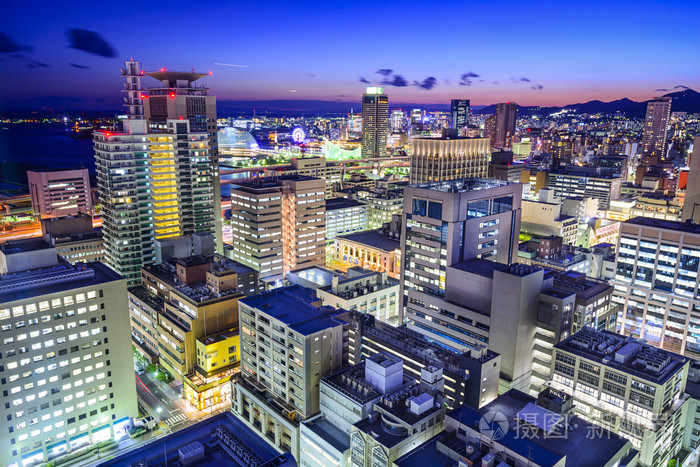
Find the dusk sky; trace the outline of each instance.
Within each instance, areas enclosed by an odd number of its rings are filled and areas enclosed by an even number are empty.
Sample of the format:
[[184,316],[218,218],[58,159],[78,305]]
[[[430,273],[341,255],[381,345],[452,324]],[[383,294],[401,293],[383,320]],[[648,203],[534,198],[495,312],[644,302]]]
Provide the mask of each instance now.
[[[468,2],[359,2],[274,2],[178,1],[156,2],[34,2],[5,0],[0,34],[0,101],[6,106],[39,106],[43,103],[73,108],[120,105],[122,87],[119,68],[130,56],[142,62],[146,70],[158,69],[212,71],[214,76],[205,80],[218,100],[309,99],[357,101],[365,86],[360,78],[373,84],[385,81],[403,86],[385,85],[392,103],[447,103],[452,98],[470,98],[475,105],[511,100],[523,105],[560,105],[597,99],[606,101],[626,97],[642,101],[674,90],[677,85],[700,89],[700,43],[694,24],[700,13],[699,1],[513,2],[472,1]],[[233,68],[215,63],[247,66]],[[144,84],[156,84],[155,80],[145,79]]]

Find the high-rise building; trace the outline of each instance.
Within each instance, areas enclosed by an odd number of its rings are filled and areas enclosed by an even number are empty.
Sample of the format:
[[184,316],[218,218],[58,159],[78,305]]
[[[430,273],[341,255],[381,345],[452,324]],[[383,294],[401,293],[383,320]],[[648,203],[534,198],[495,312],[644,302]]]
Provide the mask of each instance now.
[[391,114],[390,122],[391,130],[396,133],[403,132],[405,128],[405,116],[403,110],[393,110]]
[[384,87],[368,87],[362,97],[362,122],[361,153],[363,158],[371,158],[384,157],[386,154],[386,150],[388,127],[388,97],[384,92]]
[[222,236],[221,201],[218,155],[216,97],[208,94],[208,88],[194,83],[212,73],[180,72],[168,71],[164,68],[159,71],[146,72],[145,75],[161,81],[161,87],[148,87],[143,92],[146,99],[143,99],[144,115],[148,122],[151,131],[167,130],[167,119],[187,119],[190,123],[190,131],[194,133],[207,133],[209,141],[209,172],[206,176],[211,178],[213,190],[214,214],[214,230],[217,252],[221,253],[223,245]]
[[490,146],[494,146],[495,139],[495,135],[496,115],[490,115],[485,118],[484,122],[484,126],[482,134],[483,138],[488,138],[490,141]]
[[299,423],[317,414],[320,410],[319,385],[323,377],[343,368],[348,359],[348,331],[347,312],[328,306],[320,306],[313,290],[297,286],[277,289],[240,300],[239,307],[241,338],[241,371],[232,382],[232,410],[248,427],[261,434],[269,442],[285,451],[290,451],[299,460]]
[[511,149],[515,130],[518,104],[511,102],[499,103],[497,107],[495,123],[494,138],[491,145],[498,148],[506,148]]
[[280,177],[258,178],[231,186],[231,197],[232,203],[231,226],[233,242],[237,247],[231,252],[231,258],[256,270],[264,282],[275,282],[291,270],[325,263],[325,183],[323,179],[307,177],[299,175],[289,175]]
[[410,183],[428,183],[475,177],[486,177],[488,173],[490,149],[488,138],[421,138],[412,138],[412,149],[410,159]]
[[51,217],[59,217],[82,214],[92,214],[92,205],[91,192],[88,169],[75,169],[71,170],[43,171],[28,171],[27,174],[31,200],[34,213],[44,218]]
[[326,235],[325,237],[327,246],[332,245],[335,237],[342,235],[348,235],[357,232],[369,230],[368,223],[368,205],[353,199],[343,198],[333,198],[326,200],[325,209]]
[[463,128],[469,124],[470,102],[468,99],[451,99],[451,106],[450,110],[452,118],[451,128],[459,130]]
[[125,277],[131,286],[140,282],[140,267],[155,262],[154,241],[199,232],[214,232],[216,217],[213,180],[218,178],[212,171],[208,132],[193,132],[189,119],[169,119],[151,130],[144,116],[143,102],[146,98],[139,83],[144,76],[137,61],[127,61],[124,69],[126,100],[130,118],[124,121],[124,132],[96,131],[93,137],[99,193],[102,205],[103,234],[107,265]]
[[137,416],[137,404],[130,343],[126,296],[126,281],[112,270],[97,262],[73,266],[58,256],[55,248],[40,240],[16,241],[0,245],[0,321],[3,331],[1,388],[3,392],[1,452],[0,461],[1,465],[31,465],[43,463],[97,442],[128,436],[131,419]]
[[445,287],[445,271],[447,267],[471,258],[483,258],[508,264],[516,260],[518,243],[521,207],[521,185],[499,180],[475,179],[463,179],[419,185],[408,185],[404,191],[404,209],[401,241],[404,254],[402,279],[404,294],[412,290],[444,297]]
[[[560,199],[581,196],[598,199],[598,209],[602,211],[609,209],[611,201],[619,199],[622,185],[622,179],[618,176],[614,174],[603,174],[585,167],[578,168],[574,167],[566,167],[568,168],[556,169],[551,170],[547,178],[547,188],[551,189],[554,193],[555,197]],[[533,173],[530,171],[530,179],[532,180]]]
[[412,109],[410,116],[410,123],[413,124],[418,124],[423,123],[423,111],[422,109],[414,108],[416,109]]
[[696,136],[694,140],[693,151],[689,156],[688,164],[690,168],[687,181],[685,198],[682,211],[682,221],[690,220],[696,224],[700,224],[700,136]]
[[668,123],[670,116],[672,97],[656,97],[647,103],[647,108],[644,126],[642,144],[644,153],[661,157],[665,157],[666,153],[666,135]]
[[497,151],[492,153],[489,165],[489,170],[488,177],[492,178],[520,183],[522,178],[522,172],[525,167],[525,164],[518,162],[514,162],[514,157],[513,152],[507,151]]
[[700,307],[697,291],[700,284],[698,275],[700,263],[700,225],[642,217],[637,217],[621,224],[618,244],[615,278],[611,281],[615,288],[614,300],[619,303],[621,311],[618,327],[618,332],[645,340],[650,344],[674,352],[696,358],[700,358],[700,318],[697,314]]
[[[695,416],[695,407],[684,394],[687,381],[690,359],[673,353],[655,348],[641,341],[610,332],[586,328],[555,345],[552,363],[551,387],[573,397],[577,415],[630,440],[635,449],[640,450],[640,464],[646,466],[663,466],[676,456],[683,446],[686,424],[692,427]],[[689,425],[686,421],[687,409],[693,406]]]

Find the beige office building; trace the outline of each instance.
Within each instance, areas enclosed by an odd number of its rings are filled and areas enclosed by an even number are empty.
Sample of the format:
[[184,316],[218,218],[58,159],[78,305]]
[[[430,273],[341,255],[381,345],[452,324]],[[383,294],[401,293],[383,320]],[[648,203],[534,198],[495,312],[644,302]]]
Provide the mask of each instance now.
[[257,271],[261,279],[271,283],[283,278],[287,271],[325,263],[325,183],[323,179],[294,175],[281,177],[256,179],[231,186],[231,226],[233,242],[237,247],[231,255],[233,259]]
[[410,183],[415,184],[444,181],[473,177],[487,177],[489,168],[490,149],[488,138],[412,138],[412,150],[410,160]]
[[343,169],[340,165],[328,164],[326,157],[310,157],[306,158],[293,159],[289,166],[276,169],[266,169],[263,174],[266,177],[293,175],[301,175],[309,177],[320,178],[324,180],[326,185],[325,194],[325,198],[332,198],[335,186],[340,186],[342,181]]

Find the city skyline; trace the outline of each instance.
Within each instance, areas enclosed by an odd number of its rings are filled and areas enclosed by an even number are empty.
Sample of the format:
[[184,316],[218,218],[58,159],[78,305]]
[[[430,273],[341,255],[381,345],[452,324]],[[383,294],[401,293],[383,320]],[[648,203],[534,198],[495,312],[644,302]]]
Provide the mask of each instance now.
[[[161,69],[211,71],[214,78],[204,80],[219,100],[317,99],[331,101],[358,101],[366,84],[385,85],[393,103],[448,104],[451,98],[469,98],[475,106],[512,100],[522,105],[563,105],[595,99],[607,101],[625,97],[638,101],[686,87],[699,88],[700,65],[686,58],[693,51],[674,18],[691,16],[699,7],[691,2],[677,2],[673,6],[625,4],[605,5],[606,16],[596,15],[598,6],[590,5],[586,11],[574,6],[533,5],[530,10],[484,5],[370,5],[361,2],[335,7],[333,11],[314,2],[293,5],[281,4],[266,9],[251,5],[207,5],[187,14],[189,34],[181,35],[178,28],[142,28],[138,34],[128,34],[124,25],[131,24],[133,11],[117,10],[102,18],[86,4],[46,5],[31,14],[19,3],[10,4],[9,19],[0,39],[0,64],[6,79],[0,99],[7,106],[115,107],[120,101],[107,91],[119,82],[118,65],[130,57],[143,62],[145,70]],[[162,9],[144,7],[143,20],[153,15],[173,24],[183,21],[183,8]],[[620,24],[632,25],[622,39],[619,33]],[[643,32],[652,26],[658,33],[651,36]],[[234,18],[239,18],[233,31],[230,26]],[[656,56],[653,64],[643,56]]]

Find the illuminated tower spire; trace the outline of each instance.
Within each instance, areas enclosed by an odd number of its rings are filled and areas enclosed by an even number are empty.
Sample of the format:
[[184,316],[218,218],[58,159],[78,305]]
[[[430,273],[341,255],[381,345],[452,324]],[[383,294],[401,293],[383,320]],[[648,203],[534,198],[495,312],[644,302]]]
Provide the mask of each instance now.
[[129,119],[144,120],[143,98],[141,92],[141,80],[144,74],[141,70],[141,64],[131,59],[125,62],[125,67],[120,69],[125,80],[124,85],[125,89],[121,91],[126,93],[124,99],[125,103],[124,106],[128,108]]

